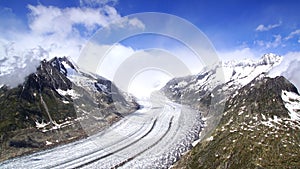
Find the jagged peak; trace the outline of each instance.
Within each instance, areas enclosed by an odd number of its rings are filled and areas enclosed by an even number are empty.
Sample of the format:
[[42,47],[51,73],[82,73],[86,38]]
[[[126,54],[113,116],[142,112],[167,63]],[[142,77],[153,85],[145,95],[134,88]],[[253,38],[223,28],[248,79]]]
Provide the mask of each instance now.
[[268,64],[273,64],[271,65],[279,63],[282,61],[283,57],[272,53],[268,53],[270,54],[264,54],[259,61],[259,63],[267,65]]
[[[298,119],[299,113],[297,113],[299,106],[293,106],[298,104],[296,100],[300,97],[296,87],[283,76],[279,76],[272,78],[265,76],[261,74],[250,82],[250,83],[236,91],[234,95],[230,96],[227,103],[227,107],[224,114],[228,122],[228,112],[236,112],[231,114],[230,116],[236,119],[235,121],[241,122],[237,119],[244,120],[246,116],[247,118],[250,116],[257,118],[266,120],[273,119],[272,121],[283,118],[284,119]],[[264,121],[264,125],[268,123],[267,121]],[[290,96],[295,96],[296,99]],[[291,109],[295,107],[298,109]],[[291,97],[293,99],[288,99]]]
[[264,54],[261,58],[257,60],[249,59],[250,58],[239,60],[233,60],[227,61],[222,63],[224,67],[238,67],[251,66],[268,65],[273,65],[281,63],[283,57],[272,53],[267,53],[269,54]]
[[71,68],[71,72],[79,72],[79,70],[76,64],[75,65],[71,58],[64,56],[62,57],[55,57],[47,61],[45,59],[41,61],[40,69],[41,68],[43,68],[43,66],[48,66],[52,67],[56,69],[66,76],[69,72]]
[[61,64],[64,62],[70,67],[75,70],[77,70],[76,66],[73,62],[71,58],[64,56],[62,57],[55,57],[48,61],[50,63],[53,65],[54,63],[54,65],[58,63]]

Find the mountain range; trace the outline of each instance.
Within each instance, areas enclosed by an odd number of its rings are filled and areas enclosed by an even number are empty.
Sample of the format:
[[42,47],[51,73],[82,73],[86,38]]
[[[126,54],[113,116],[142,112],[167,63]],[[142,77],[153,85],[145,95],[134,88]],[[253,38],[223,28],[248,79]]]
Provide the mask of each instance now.
[[136,110],[140,107],[135,101],[134,97],[117,89],[117,87],[110,81],[102,77],[81,70],[67,58],[54,58],[48,61],[43,60],[35,72],[26,77],[25,81],[18,86],[13,88],[3,85],[0,89],[0,134],[1,160],[3,160],[20,155],[66,143],[86,137],[104,129],[120,119],[127,114]]
[[[280,63],[282,57],[272,54],[267,54],[257,61],[249,61],[220,63],[213,68],[207,69],[196,75],[188,77],[173,79],[162,89],[170,99],[185,104],[189,105],[201,111],[206,124],[205,130],[200,133],[198,144],[189,152],[182,157],[173,168],[296,168],[300,166],[300,146],[299,142],[300,136],[300,97],[296,87],[282,76],[270,78],[268,73],[272,68]],[[218,69],[224,71],[224,79],[218,77]]]
[[[248,60],[223,62],[204,68],[199,74],[183,77],[175,78],[169,81],[160,91],[172,101],[190,107],[200,113],[205,126],[187,153],[182,154],[182,158],[172,168],[297,168],[300,164],[300,134],[300,98],[297,88],[282,76],[271,78],[269,72],[281,62],[282,57],[272,54],[266,54],[256,61]],[[133,96],[120,90],[110,81],[100,76],[82,70],[67,57],[55,58],[48,61],[43,60],[35,72],[26,77],[25,82],[16,87],[10,87],[3,84],[0,88],[0,131],[1,161],[6,159],[52,147],[93,135],[103,130],[130,113],[140,108]]]

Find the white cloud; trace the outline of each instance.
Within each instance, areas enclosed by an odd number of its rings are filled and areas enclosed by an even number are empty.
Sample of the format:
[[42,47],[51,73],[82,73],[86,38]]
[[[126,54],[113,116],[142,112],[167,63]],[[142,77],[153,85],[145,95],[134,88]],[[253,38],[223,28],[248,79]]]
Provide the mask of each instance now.
[[118,0],[80,0],[80,5],[83,6],[96,7],[108,4],[114,5],[118,3]]
[[25,26],[23,22],[18,18],[15,15],[12,10],[13,9],[7,8],[2,8],[0,5],[0,32],[13,32],[18,31]]
[[248,58],[246,59],[254,59],[256,58],[255,53],[254,51],[247,47],[244,48],[238,49],[231,51],[220,51],[219,50],[218,55],[222,61],[223,61],[240,60]]
[[[286,37],[285,36],[285,40],[288,40],[293,38],[298,35],[300,35],[300,29],[299,29],[297,30],[296,30],[292,32]],[[298,41],[299,43],[299,40]]]
[[145,29],[145,25],[139,20],[137,18],[133,18],[128,21],[129,25],[135,27],[139,28],[143,30]]
[[[0,65],[1,69],[0,74],[0,83],[13,84],[16,82],[22,82],[25,76],[34,71],[40,60],[45,59],[49,59],[56,56],[68,56],[76,60],[80,54],[83,47],[92,34],[102,27],[106,26],[111,22],[116,21],[115,24],[121,26],[127,23],[127,26],[140,27],[144,25],[137,20],[133,20],[119,16],[120,15],[114,7],[105,4],[106,1],[103,1],[101,6],[97,7],[98,8],[85,6],[81,7],[73,7],[61,8],[50,6],[36,5],[38,6],[29,5],[27,6],[29,10],[28,17],[28,25],[19,26],[24,23],[19,21],[14,15],[12,10],[5,9],[4,11],[11,16],[6,18],[3,23],[10,24],[9,27],[17,27],[21,29],[7,29],[9,26],[0,25],[0,55]],[[7,82],[8,78],[18,74],[18,75],[14,82]]]
[[274,40],[272,41],[267,41],[259,40],[255,41],[255,43],[262,47],[264,47],[268,49],[271,48],[275,48],[281,45],[283,45],[282,42],[282,36],[280,35],[274,35],[273,38],[274,36]]
[[291,81],[297,88],[298,89],[300,89],[300,80],[299,76],[300,68],[300,60],[294,60],[292,61],[291,61],[288,67],[288,69],[284,71],[281,75],[285,77]]
[[300,66],[300,52],[289,52],[283,56],[283,60],[280,65],[279,65],[270,71],[270,75],[271,77],[280,76],[280,75],[285,77],[290,81],[300,90],[300,80],[299,76]]
[[82,31],[91,32],[100,27],[106,26],[110,22],[121,19],[121,17],[114,8],[109,6],[105,6],[101,8],[93,9],[95,8],[89,8],[85,7],[81,8],[74,7],[61,9],[57,7],[49,6],[49,7],[41,5],[36,6],[28,5],[28,7],[30,10],[29,19],[30,21],[29,26],[32,32],[40,34],[57,34],[65,37],[70,35],[70,34],[74,35],[78,29],[76,26],[81,24],[87,30],[79,30]]
[[173,77],[169,75],[158,71],[152,70],[146,70],[148,71],[141,72],[131,79],[130,83],[128,87],[128,92],[134,94],[138,99],[149,98],[152,92],[161,88],[170,80],[175,77]]
[[262,24],[258,25],[256,29],[254,30],[259,31],[268,31],[277,27],[281,26],[281,22],[279,22],[279,23],[271,25],[268,25],[266,26]]
[[[93,72],[95,72],[108,79],[113,80],[116,71],[122,62],[126,60],[129,57],[135,52],[131,47],[127,47],[120,44],[115,44],[114,46],[106,45],[101,45],[94,43],[89,42],[88,47],[82,51],[81,56],[78,61],[79,62],[81,67],[88,71]],[[101,56],[98,54],[105,54],[103,53],[107,54],[105,56]]]

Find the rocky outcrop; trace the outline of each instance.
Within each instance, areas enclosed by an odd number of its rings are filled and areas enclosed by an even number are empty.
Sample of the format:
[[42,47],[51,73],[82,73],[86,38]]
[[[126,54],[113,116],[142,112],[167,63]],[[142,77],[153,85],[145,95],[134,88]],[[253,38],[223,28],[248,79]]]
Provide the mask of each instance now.
[[[296,88],[287,80],[283,77],[269,78],[261,75],[242,88],[236,91],[235,95],[231,96],[226,103],[225,109],[219,124],[214,131],[189,152],[174,168],[297,168],[300,164],[298,159],[300,158],[300,148],[299,144],[300,136],[300,120],[293,117],[287,107],[292,102],[298,104],[298,108],[293,109],[297,114],[296,116],[300,117],[300,97]],[[291,97],[286,100],[285,97]]]
[[54,58],[49,61],[43,60],[35,73],[30,74],[26,79],[24,83],[14,88],[3,86],[0,89],[0,132],[1,160],[6,159],[29,152],[36,151],[82,138],[95,133],[99,132],[128,114],[139,108],[133,97],[121,91],[110,81],[102,77],[81,70],[67,58]]

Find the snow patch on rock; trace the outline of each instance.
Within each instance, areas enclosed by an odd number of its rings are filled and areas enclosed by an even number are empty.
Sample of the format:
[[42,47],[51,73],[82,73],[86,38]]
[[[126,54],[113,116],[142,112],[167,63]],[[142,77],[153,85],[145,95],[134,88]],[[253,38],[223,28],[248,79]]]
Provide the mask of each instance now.
[[289,114],[292,120],[296,120],[300,121],[300,96],[298,94],[291,92],[286,91],[282,91],[282,95],[281,96],[284,103],[287,110],[288,108]]
[[79,97],[79,94],[76,93],[75,90],[71,89],[72,90],[69,89],[65,91],[65,90],[58,89],[56,90],[60,95],[64,96],[68,95],[72,97],[72,99],[75,99]]

